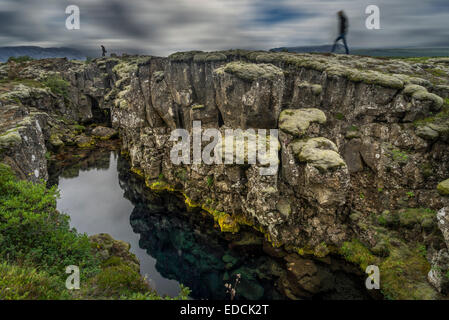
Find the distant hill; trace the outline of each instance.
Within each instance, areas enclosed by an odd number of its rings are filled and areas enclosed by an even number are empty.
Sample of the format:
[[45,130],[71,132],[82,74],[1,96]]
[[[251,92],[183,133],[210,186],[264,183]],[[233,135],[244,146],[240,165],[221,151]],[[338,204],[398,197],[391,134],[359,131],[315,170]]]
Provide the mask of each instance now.
[[[356,55],[361,55],[383,57],[428,57],[449,56],[449,47],[433,48],[388,48],[380,49],[358,48],[353,48],[352,50],[350,46],[350,53]],[[282,47],[278,48],[270,49],[270,51],[275,52],[280,52],[284,51],[300,53],[321,53],[330,52],[332,48],[332,45],[323,45],[321,46],[314,46],[292,47]],[[342,45],[338,45],[336,50],[339,54],[344,52],[344,48]]]
[[86,55],[80,51],[75,49],[62,47],[60,48],[44,48],[36,46],[19,46],[17,47],[0,47],[0,62],[5,62],[11,57],[27,56],[31,57],[35,59],[50,58],[62,58],[66,57],[70,60],[76,59],[77,60],[86,60]]

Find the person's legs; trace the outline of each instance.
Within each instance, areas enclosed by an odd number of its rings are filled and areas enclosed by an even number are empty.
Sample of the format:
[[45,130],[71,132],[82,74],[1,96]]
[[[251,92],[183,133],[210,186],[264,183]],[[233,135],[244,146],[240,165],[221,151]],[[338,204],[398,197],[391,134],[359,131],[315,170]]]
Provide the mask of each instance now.
[[343,38],[344,40],[343,35],[339,35],[341,36],[338,36],[334,42],[333,47],[331,52],[334,52],[336,48],[337,42]]
[[341,38],[342,38],[345,48],[346,52],[346,54],[349,54],[349,49],[347,44],[346,37],[344,34]]

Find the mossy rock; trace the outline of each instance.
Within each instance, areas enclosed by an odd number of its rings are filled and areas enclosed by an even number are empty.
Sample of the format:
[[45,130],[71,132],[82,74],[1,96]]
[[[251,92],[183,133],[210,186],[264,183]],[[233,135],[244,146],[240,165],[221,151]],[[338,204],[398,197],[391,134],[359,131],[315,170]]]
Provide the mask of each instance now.
[[95,144],[95,139],[91,137],[88,137],[84,135],[80,135],[75,138],[75,142],[78,147],[81,148],[90,148],[94,146]]
[[[423,254],[421,247],[412,244],[408,244],[396,239],[389,239],[380,243],[379,248],[375,249],[379,256],[375,256],[367,246],[357,239],[351,241],[345,242],[339,250],[339,253],[347,260],[360,266],[363,272],[367,266],[372,265],[378,266],[380,270],[380,284],[382,292],[387,299],[402,300],[432,300],[438,298],[438,292],[427,282],[427,274],[430,270],[430,265]],[[384,257],[388,250],[388,257]],[[392,245],[393,241],[396,245]]]
[[59,148],[63,146],[64,144],[64,143],[61,139],[61,135],[57,134],[52,134],[49,139],[49,143],[55,148]]
[[439,136],[439,132],[435,130],[434,130],[428,126],[419,126],[415,131],[417,136],[418,136],[424,139],[432,141],[437,139]]
[[311,123],[315,122],[316,123],[323,124],[327,122],[326,116],[323,111],[315,108],[308,108],[304,109],[287,109],[282,111],[279,118],[279,128],[283,131],[287,133],[291,134],[295,136],[302,136],[309,127]]
[[22,140],[22,139],[16,128],[5,133],[0,135],[0,148],[10,148],[21,144]]
[[439,183],[437,187],[437,191],[438,191],[440,195],[447,196],[449,196],[449,179],[448,179]]
[[220,52],[213,52],[209,53],[203,53],[195,54],[193,58],[193,61],[196,62],[216,62],[225,61],[227,60],[227,56],[224,54]]
[[307,89],[311,90],[311,91],[314,96],[319,96],[322,92],[322,86],[318,84],[312,84],[306,81],[305,81],[298,84],[298,87],[303,89]]
[[389,88],[400,89],[404,88],[404,84],[401,80],[396,77],[389,75],[384,74],[376,71],[360,71],[354,69],[349,72],[349,80],[356,82],[360,82],[377,85]]
[[168,59],[172,62],[189,62],[193,60],[194,56],[198,54],[203,53],[202,51],[189,51],[185,52],[177,52],[172,54],[168,56]]
[[252,81],[261,79],[270,80],[277,78],[283,77],[283,73],[282,69],[270,64],[260,64],[248,63],[239,61],[229,63],[222,67],[215,70],[217,74],[225,72],[234,75],[239,78],[246,81]]
[[440,110],[444,102],[444,100],[436,94],[430,93],[426,91],[416,91],[412,96],[414,99],[422,101],[430,101],[432,105],[433,110]]
[[319,169],[324,170],[346,166],[345,162],[338,153],[338,149],[334,143],[326,138],[321,137],[319,138],[314,138],[296,141],[297,142],[292,143],[292,149],[294,153],[298,158],[299,162],[306,162]]
[[223,232],[237,233],[238,232],[240,228],[238,222],[233,219],[229,214],[222,214],[224,215],[220,215],[217,220],[221,230]]

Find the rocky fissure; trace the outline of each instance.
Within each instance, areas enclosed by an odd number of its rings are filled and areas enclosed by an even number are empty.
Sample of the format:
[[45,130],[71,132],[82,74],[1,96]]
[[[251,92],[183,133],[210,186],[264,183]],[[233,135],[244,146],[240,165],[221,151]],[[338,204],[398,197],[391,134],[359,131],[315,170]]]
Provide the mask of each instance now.
[[[223,232],[238,232],[241,225],[250,226],[264,233],[273,246],[304,255],[323,257],[329,254],[339,254],[363,268],[370,264],[380,265],[384,294],[391,298],[438,298],[447,293],[448,276],[443,272],[431,272],[431,263],[443,271],[448,242],[443,236],[436,212],[449,206],[445,183],[449,176],[449,70],[446,59],[379,59],[352,56],[255,52],[240,50],[218,52],[181,52],[165,58],[145,56],[127,56],[97,59],[87,62],[52,59],[25,62],[19,65],[1,64],[0,69],[2,76],[0,94],[1,108],[0,141],[2,161],[8,163],[21,175],[33,181],[47,179],[46,152],[70,145],[92,147],[97,139],[112,137],[115,133],[88,123],[105,122],[110,115],[110,126],[119,132],[123,153],[128,156],[134,171],[142,175],[150,189],[182,192],[189,207],[200,208],[213,216]],[[169,138],[172,130],[182,128],[191,130],[193,121],[201,121],[202,128],[239,129],[279,129],[279,168],[274,176],[259,175],[260,164],[248,165],[174,165],[170,160],[170,151],[174,144]],[[57,81],[48,82],[48,76],[57,77]]]

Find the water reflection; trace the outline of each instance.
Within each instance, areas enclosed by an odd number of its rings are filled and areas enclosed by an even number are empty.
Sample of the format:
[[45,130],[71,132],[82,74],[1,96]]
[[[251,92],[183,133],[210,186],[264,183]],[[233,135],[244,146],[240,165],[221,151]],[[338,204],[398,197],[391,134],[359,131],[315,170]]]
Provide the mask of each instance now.
[[[228,299],[225,283],[233,283],[237,274],[241,274],[241,281],[237,287],[237,299],[283,299],[287,296],[291,298],[354,299],[368,297],[358,278],[347,273],[348,266],[333,258],[325,262],[308,260],[292,254],[280,254],[265,243],[262,236],[250,230],[244,230],[236,235],[221,233],[214,225],[213,219],[206,213],[187,211],[182,196],[170,193],[155,193],[148,189],[141,178],[131,173],[127,160],[120,157],[114,148],[105,148],[95,151],[86,151],[82,154],[73,154],[54,163],[50,171],[53,184],[58,182],[62,197],[58,202],[58,209],[71,215],[71,223],[77,230],[88,234],[107,233],[117,239],[130,242],[132,252],[136,254],[141,263],[141,274],[147,274],[153,286],[160,294],[177,295],[180,282],[192,289],[192,297],[196,299]],[[297,268],[286,268],[293,261]]]
[[162,294],[174,296],[179,292],[179,285],[177,281],[168,279],[160,274],[155,267],[156,260],[139,247],[139,235],[133,232],[130,223],[130,215],[134,207],[130,201],[123,197],[123,189],[119,186],[117,166],[118,157],[117,153],[106,150],[78,157],[78,161],[70,166],[56,169],[54,166],[52,172],[57,172],[53,176],[53,184],[59,175],[59,186],[61,197],[57,203],[57,209],[71,216],[71,226],[76,228],[80,232],[90,235],[101,233],[109,233],[112,237],[131,243],[131,250],[140,260],[141,274],[147,274],[151,279],[151,284]]
[[197,213],[185,212],[183,201],[173,194],[155,194],[145,190],[141,181],[129,174],[127,170],[122,170],[120,176],[120,180],[125,192],[125,196],[133,202],[135,206],[130,218],[133,230],[141,235],[139,245],[147,250],[148,254],[156,258],[156,267],[160,274],[166,278],[175,279],[191,288],[193,298],[204,299],[223,299],[227,298],[225,283],[233,283],[237,274],[241,274],[241,281],[237,289],[237,298],[254,299],[275,299],[283,297],[275,290],[274,284],[282,272],[281,266],[273,259],[262,252],[262,238],[251,233],[244,233],[237,236],[225,235],[216,229],[212,219],[208,216],[202,216]]

